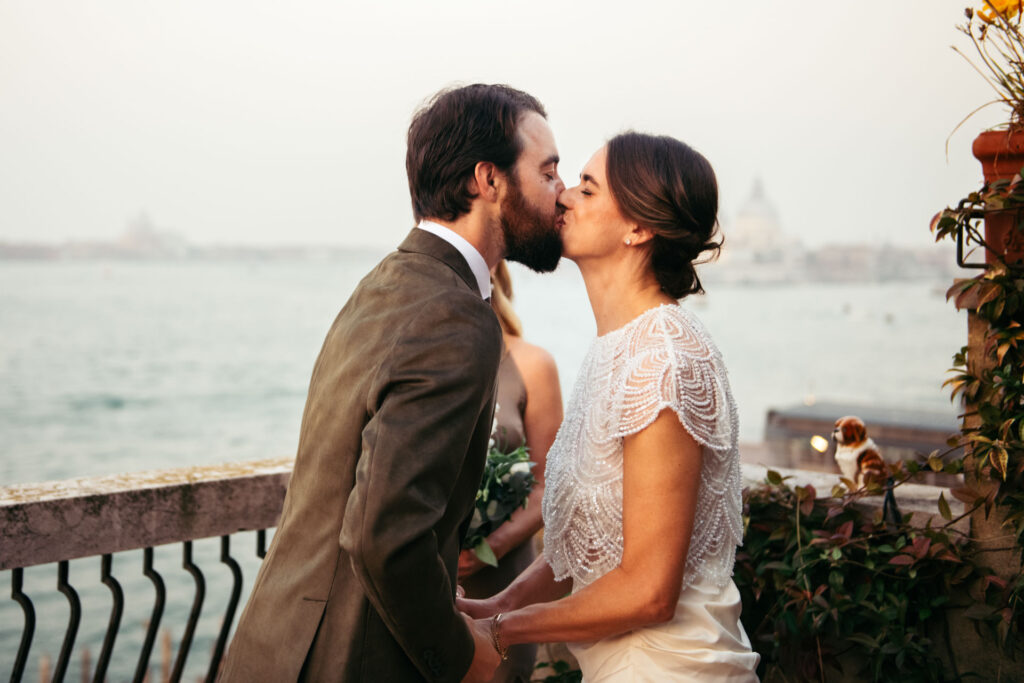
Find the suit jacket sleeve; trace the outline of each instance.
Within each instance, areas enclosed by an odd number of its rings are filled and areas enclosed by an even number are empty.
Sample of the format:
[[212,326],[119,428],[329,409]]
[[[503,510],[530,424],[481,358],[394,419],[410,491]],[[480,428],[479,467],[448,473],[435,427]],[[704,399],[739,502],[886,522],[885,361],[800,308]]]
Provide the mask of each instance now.
[[453,601],[454,586],[440,554],[440,545],[434,527],[445,514],[482,412],[490,405],[501,348],[500,330],[488,305],[468,291],[459,291],[425,302],[415,317],[396,333],[396,340],[376,374],[355,484],[347,505],[340,538],[341,546],[349,553],[354,571],[375,609],[412,662],[428,680],[460,680],[470,665],[474,649],[471,636]]

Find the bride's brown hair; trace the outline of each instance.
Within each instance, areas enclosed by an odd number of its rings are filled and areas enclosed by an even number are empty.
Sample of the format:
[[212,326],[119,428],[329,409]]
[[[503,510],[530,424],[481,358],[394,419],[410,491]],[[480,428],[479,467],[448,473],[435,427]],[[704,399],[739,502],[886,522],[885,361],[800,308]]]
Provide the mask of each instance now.
[[[650,265],[663,291],[677,299],[704,291],[694,267],[717,256],[722,243],[717,234],[718,187],[715,175],[709,161],[683,142],[667,136],[656,136],[629,131],[613,137],[607,144],[607,174],[611,192],[622,214],[628,219],[653,232],[654,236],[650,243]],[[711,253],[702,259],[704,252]]]

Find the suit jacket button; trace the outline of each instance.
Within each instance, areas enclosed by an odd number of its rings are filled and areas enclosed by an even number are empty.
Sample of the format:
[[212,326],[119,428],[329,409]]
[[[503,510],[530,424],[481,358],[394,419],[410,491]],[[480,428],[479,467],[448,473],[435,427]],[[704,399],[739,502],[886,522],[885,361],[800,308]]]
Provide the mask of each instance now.
[[443,667],[440,659],[432,648],[428,648],[421,653],[428,668],[434,676],[441,676],[443,672]]

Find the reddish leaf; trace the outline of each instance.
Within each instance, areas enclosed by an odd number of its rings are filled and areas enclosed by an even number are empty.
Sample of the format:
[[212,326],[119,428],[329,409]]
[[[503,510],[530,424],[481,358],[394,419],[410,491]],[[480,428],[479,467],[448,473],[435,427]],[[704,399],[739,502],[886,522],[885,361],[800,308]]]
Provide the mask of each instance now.
[[931,544],[931,540],[923,536],[917,536],[907,550],[911,554],[917,559],[921,559],[926,556]]
[[955,296],[959,295],[964,291],[974,286],[975,282],[973,279],[966,279],[954,283],[951,287],[949,287],[946,293],[946,300],[948,301]]
[[1004,579],[995,575],[989,575],[984,577],[983,581],[984,585],[983,589],[987,589],[990,585],[994,584],[995,585],[1002,590],[1006,589],[1007,583]]
[[848,540],[851,538],[854,526],[852,519],[842,524],[831,537],[832,540]]
[[997,298],[1001,292],[1001,287],[993,283],[985,282],[979,288],[980,290],[977,302],[977,306],[980,308],[983,304],[990,302]]
[[813,511],[815,501],[814,497],[809,497],[800,504],[801,513],[806,516],[809,516]]
[[915,558],[910,555],[905,554],[901,554],[895,556],[889,560],[889,564],[898,565],[905,565],[909,566],[915,563]]
[[951,489],[950,490],[951,495],[966,504],[973,505],[977,503],[983,496],[978,492],[970,488],[964,487]]

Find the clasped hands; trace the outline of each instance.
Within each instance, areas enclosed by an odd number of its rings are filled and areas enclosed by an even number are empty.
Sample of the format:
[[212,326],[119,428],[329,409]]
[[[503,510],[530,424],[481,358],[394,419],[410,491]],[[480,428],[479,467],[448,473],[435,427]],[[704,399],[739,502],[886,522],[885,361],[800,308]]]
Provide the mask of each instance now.
[[463,683],[477,683],[491,680],[495,671],[502,661],[495,647],[490,628],[491,617],[499,611],[490,599],[478,600],[465,598],[465,591],[460,584],[456,589],[456,607],[461,611],[474,642],[474,656],[470,667],[463,679]]

